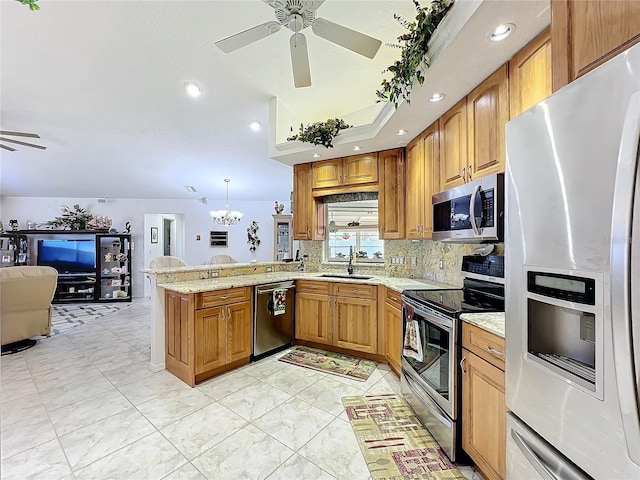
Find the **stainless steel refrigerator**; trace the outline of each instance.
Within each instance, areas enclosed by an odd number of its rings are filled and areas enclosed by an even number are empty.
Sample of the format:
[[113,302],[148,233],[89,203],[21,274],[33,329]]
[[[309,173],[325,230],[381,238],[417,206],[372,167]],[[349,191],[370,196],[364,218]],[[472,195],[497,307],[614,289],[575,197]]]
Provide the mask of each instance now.
[[506,400],[509,411],[507,421],[507,479],[640,479],[640,178],[639,155],[640,131],[640,45],[636,45],[569,85],[506,124],[507,167],[506,172]]

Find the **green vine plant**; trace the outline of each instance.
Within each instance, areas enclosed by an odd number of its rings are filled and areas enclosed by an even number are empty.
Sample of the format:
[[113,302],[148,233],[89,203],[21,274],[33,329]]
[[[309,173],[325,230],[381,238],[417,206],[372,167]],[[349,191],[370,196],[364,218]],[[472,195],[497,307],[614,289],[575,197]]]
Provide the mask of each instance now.
[[38,0],[15,0],[22,4],[27,5],[31,11],[35,11],[40,9],[40,7],[37,3]]
[[[333,148],[333,140],[341,130],[347,129],[353,126],[349,125],[341,119],[335,118],[322,122],[317,122],[305,127],[301,123],[299,133],[291,136],[287,138],[287,141],[293,141],[297,140],[316,145],[322,145],[326,148]],[[293,132],[293,127],[290,128]]]
[[415,21],[410,22],[404,19],[399,14],[394,14],[394,19],[410,31],[397,38],[401,45],[388,45],[402,50],[400,59],[386,69],[383,73],[389,72],[393,75],[391,80],[383,80],[381,89],[376,91],[378,101],[393,102],[396,110],[403,98],[409,104],[409,98],[412,87],[416,81],[422,86],[424,79],[424,71],[429,67],[426,57],[428,50],[428,43],[437,27],[453,4],[455,0],[434,0],[423,8],[418,0],[413,0],[417,13]]

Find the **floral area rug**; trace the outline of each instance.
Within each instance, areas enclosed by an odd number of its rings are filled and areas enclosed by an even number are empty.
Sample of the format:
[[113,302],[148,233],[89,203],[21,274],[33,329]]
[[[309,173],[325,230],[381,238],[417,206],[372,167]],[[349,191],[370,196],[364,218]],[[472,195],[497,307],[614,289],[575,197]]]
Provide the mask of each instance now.
[[361,359],[354,357],[337,353],[324,351],[303,346],[298,346],[279,358],[279,360],[285,362],[316,370],[341,376],[365,382],[376,368],[377,363],[373,361]]
[[449,479],[464,480],[465,478],[439,447],[437,443],[420,422],[406,402],[400,396],[393,394],[374,395],[343,397],[342,401],[373,480],[386,480]]
[[91,303],[87,304],[59,304],[53,305],[51,336],[57,335],[75,327],[106,316],[130,307],[132,303],[104,304]]

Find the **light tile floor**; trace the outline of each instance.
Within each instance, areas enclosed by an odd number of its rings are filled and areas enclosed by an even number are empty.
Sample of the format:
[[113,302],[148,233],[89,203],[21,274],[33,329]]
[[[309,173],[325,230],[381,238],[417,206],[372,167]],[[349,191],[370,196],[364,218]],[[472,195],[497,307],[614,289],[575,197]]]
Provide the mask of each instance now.
[[[341,403],[342,396],[399,391],[399,379],[382,363],[365,383],[309,370],[277,361],[276,355],[210,380],[192,389],[166,371],[152,373],[149,369],[149,300],[135,300],[132,307],[40,341],[35,347],[21,353],[1,357],[1,436],[0,479],[58,479],[156,479],[189,480],[193,479],[368,480],[370,476]],[[461,467],[468,479],[480,477],[469,467]]]

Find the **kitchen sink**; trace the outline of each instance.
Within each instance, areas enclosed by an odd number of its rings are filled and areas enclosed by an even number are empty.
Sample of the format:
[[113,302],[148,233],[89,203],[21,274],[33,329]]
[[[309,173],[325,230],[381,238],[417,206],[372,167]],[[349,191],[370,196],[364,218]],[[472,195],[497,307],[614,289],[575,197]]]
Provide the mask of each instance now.
[[344,274],[332,274],[326,273],[328,274],[321,274],[320,277],[336,278],[351,279],[356,279],[367,280],[373,278],[372,276],[368,276]]

